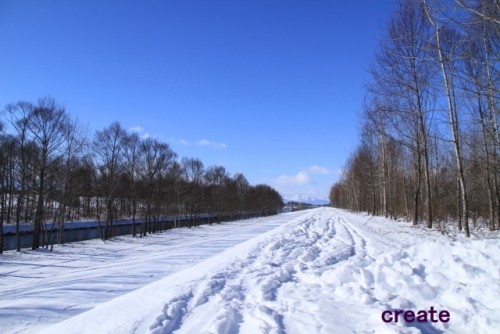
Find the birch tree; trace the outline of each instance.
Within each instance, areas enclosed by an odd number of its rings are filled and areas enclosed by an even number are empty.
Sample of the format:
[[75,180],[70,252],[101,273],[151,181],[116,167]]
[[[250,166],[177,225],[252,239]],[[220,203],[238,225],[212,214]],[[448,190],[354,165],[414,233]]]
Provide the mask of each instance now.
[[[426,216],[427,227],[431,228],[433,222],[432,203],[431,166],[428,140],[430,124],[432,117],[432,97],[430,88],[430,78],[432,74],[432,68],[429,61],[427,44],[430,36],[430,26],[426,19],[418,0],[408,0],[400,2],[397,12],[389,23],[387,37],[383,41],[371,72],[375,82],[370,87],[371,93],[380,96],[379,101],[387,101],[378,105],[374,112],[388,114],[384,116],[376,115],[372,118],[376,120],[382,118],[386,120],[378,123],[383,136],[390,136],[390,131],[396,132],[396,138],[414,150],[415,158],[415,198],[414,225],[418,220],[418,210],[420,195],[420,189],[421,171],[423,171],[427,218]],[[388,124],[389,130],[379,124]]]
[[[155,215],[154,207],[155,199],[157,204],[161,191],[160,186],[166,176],[171,165],[172,165],[176,155],[167,144],[162,143],[155,139],[147,138],[139,145],[140,157],[140,172],[146,187],[146,210],[143,221],[142,235],[145,236],[147,232],[151,233],[156,231],[157,214]],[[158,205],[156,207],[158,210]]]
[[65,109],[57,104],[53,98],[41,98],[29,114],[29,121],[28,130],[38,153],[36,157],[37,163],[37,201],[34,221],[32,249],[36,249],[40,247],[40,239],[44,221],[45,199],[47,187],[46,183],[50,164],[52,163],[62,155],[61,149],[65,140],[65,134],[67,130],[69,119]]
[[118,122],[114,122],[108,127],[100,131],[96,132],[93,144],[94,152],[96,160],[96,165],[99,171],[100,183],[100,193],[105,201],[106,215],[106,219],[104,232],[101,238],[106,239],[113,237],[113,222],[115,218],[115,208],[114,203],[119,186],[117,182],[120,174],[124,171],[124,145],[126,136],[126,132]]
[[126,172],[128,175],[130,182],[130,195],[132,203],[132,236],[135,237],[137,232],[136,229],[137,201],[138,193],[137,186],[139,169],[140,157],[140,149],[141,141],[138,135],[133,133],[126,136],[124,140]]
[[465,175],[461,140],[460,133],[460,121],[458,108],[457,104],[455,78],[456,62],[459,57],[460,39],[457,32],[448,25],[449,19],[443,19],[448,22],[441,22],[438,12],[437,6],[435,2],[431,6],[427,0],[422,0],[427,18],[433,28],[434,34],[434,49],[441,74],[443,89],[446,100],[448,117],[451,136],[451,141],[454,149],[458,187],[459,189],[459,201],[461,205],[461,215],[459,218],[459,229],[462,230],[462,224],[466,236],[470,237],[469,225],[468,221],[469,215],[467,185],[465,179]]

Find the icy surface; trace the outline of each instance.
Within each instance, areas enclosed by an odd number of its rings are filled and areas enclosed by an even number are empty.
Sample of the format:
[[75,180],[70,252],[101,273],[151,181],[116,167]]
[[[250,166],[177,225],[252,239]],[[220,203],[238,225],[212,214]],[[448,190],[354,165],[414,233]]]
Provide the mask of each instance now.
[[[0,257],[0,326],[2,333],[261,333],[500,333],[500,244],[498,239],[453,241],[435,232],[411,227],[407,224],[328,208],[321,208],[305,212],[296,212],[277,216],[193,229],[181,229],[139,239],[124,237],[109,242],[89,241],[58,247],[54,253],[40,252],[9,253]],[[438,310],[448,310],[452,316],[449,322],[405,323],[383,323],[381,313],[385,310],[427,310],[432,306]]]

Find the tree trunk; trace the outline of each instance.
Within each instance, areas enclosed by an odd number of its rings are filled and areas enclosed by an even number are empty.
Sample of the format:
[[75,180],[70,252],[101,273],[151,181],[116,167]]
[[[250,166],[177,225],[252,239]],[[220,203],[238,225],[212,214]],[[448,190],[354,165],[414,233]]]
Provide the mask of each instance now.
[[385,136],[383,133],[380,137],[381,145],[381,153],[382,155],[381,159],[382,177],[382,208],[383,214],[387,219],[388,213],[388,205],[387,194],[388,190],[387,189],[388,185],[387,164],[386,149]]
[[420,199],[421,179],[421,156],[419,146],[417,141],[417,150],[414,154],[416,155],[416,165],[414,166],[415,170],[415,178],[414,201],[413,224],[415,226],[418,224],[419,216]]
[[453,145],[455,153],[456,168],[458,177],[458,181],[460,185],[460,197],[464,230],[466,237],[470,237],[470,234],[468,222],[468,204],[467,191],[461,152],[460,138],[459,133],[459,127],[454,94],[454,88],[452,84],[450,75],[447,70],[441,42],[441,37],[439,23],[431,18],[428,8],[426,8],[426,14],[431,24],[434,28],[436,48],[438,55],[438,60],[442,75],[445,93],[448,106],[448,113]]
[[136,237],[136,210],[137,206],[135,196],[135,194],[134,197],[132,205],[132,236],[135,237]]
[[481,122],[482,138],[484,148],[486,157],[485,166],[486,171],[485,180],[487,189],[488,205],[489,222],[488,226],[491,231],[495,230],[495,203],[496,199],[495,197],[493,180],[492,179],[494,176],[491,169],[495,167],[491,162],[491,156],[488,143],[487,136],[487,130],[485,126],[485,120],[480,96],[478,96],[478,110]]
[[6,208],[6,195],[4,192],[1,197],[0,208],[0,254],[4,253],[3,252],[4,245],[3,231],[4,219]]
[[44,217],[44,197],[45,168],[42,167],[40,173],[40,181],[38,194],[36,211],[34,225],[32,243],[32,250],[38,249],[40,246],[40,240],[42,229],[42,225]]

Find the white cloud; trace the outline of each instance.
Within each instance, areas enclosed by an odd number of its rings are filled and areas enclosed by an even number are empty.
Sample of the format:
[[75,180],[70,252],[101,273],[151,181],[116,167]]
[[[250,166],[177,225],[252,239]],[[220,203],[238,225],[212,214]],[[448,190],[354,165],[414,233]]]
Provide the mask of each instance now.
[[222,150],[227,148],[227,145],[224,143],[220,143],[214,142],[206,139],[202,139],[197,141],[197,145],[202,146],[209,147],[215,149]]
[[139,134],[143,133],[144,132],[144,128],[141,128],[143,127],[136,125],[138,126],[135,126],[129,129],[129,131]]
[[327,175],[331,175],[331,171],[326,167],[315,165],[313,165],[308,168],[300,171],[296,174],[291,176],[287,175],[280,175],[274,180],[276,184],[283,185],[304,185],[312,183],[311,174]]
[[328,198],[329,191],[331,186],[334,182],[334,179],[338,177],[337,172],[339,171],[333,171],[326,167],[318,165],[311,165],[308,167],[304,167],[298,170],[297,174],[291,175],[283,174],[273,179],[269,182],[283,195],[288,198],[294,198],[298,196],[308,196],[312,198]]
[[227,148],[227,146],[225,143],[221,143],[215,142],[205,139],[201,139],[195,142],[192,142],[188,140],[183,139],[179,139],[169,138],[168,140],[174,144],[178,144],[184,146],[188,146],[195,145],[219,150],[223,150]]
[[187,141],[189,140],[179,139],[170,138],[167,140],[173,144],[179,144],[185,146],[191,146],[191,142]]
[[283,175],[278,176],[275,180],[276,183],[282,185],[304,185],[310,183],[311,180],[308,173],[305,171],[301,171],[295,175],[291,176]]
[[147,132],[144,131],[146,130],[142,127],[138,125],[128,129],[130,132],[135,133],[142,139],[153,138],[157,138],[157,136],[153,136],[153,135]]
[[329,169],[327,167],[317,166],[319,165],[314,165],[308,168],[309,172],[316,174],[318,174],[327,175],[331,173]]

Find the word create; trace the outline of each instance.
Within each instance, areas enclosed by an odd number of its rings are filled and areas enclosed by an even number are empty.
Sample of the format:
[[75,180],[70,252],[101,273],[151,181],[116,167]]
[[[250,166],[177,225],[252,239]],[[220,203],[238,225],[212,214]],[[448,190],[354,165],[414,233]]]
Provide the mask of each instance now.
[[410,323],[417,321],[418,322],[442,322],[447,323],[450,319],[450,313],[445,310],[439,312],[435,310],[432,305],[429,310],[419,310],[415,313],[414,311],[410,310],[387,310],[383,311],[381,317],[385,323],[396,322],[396,324],[399,320],[403,321]]

